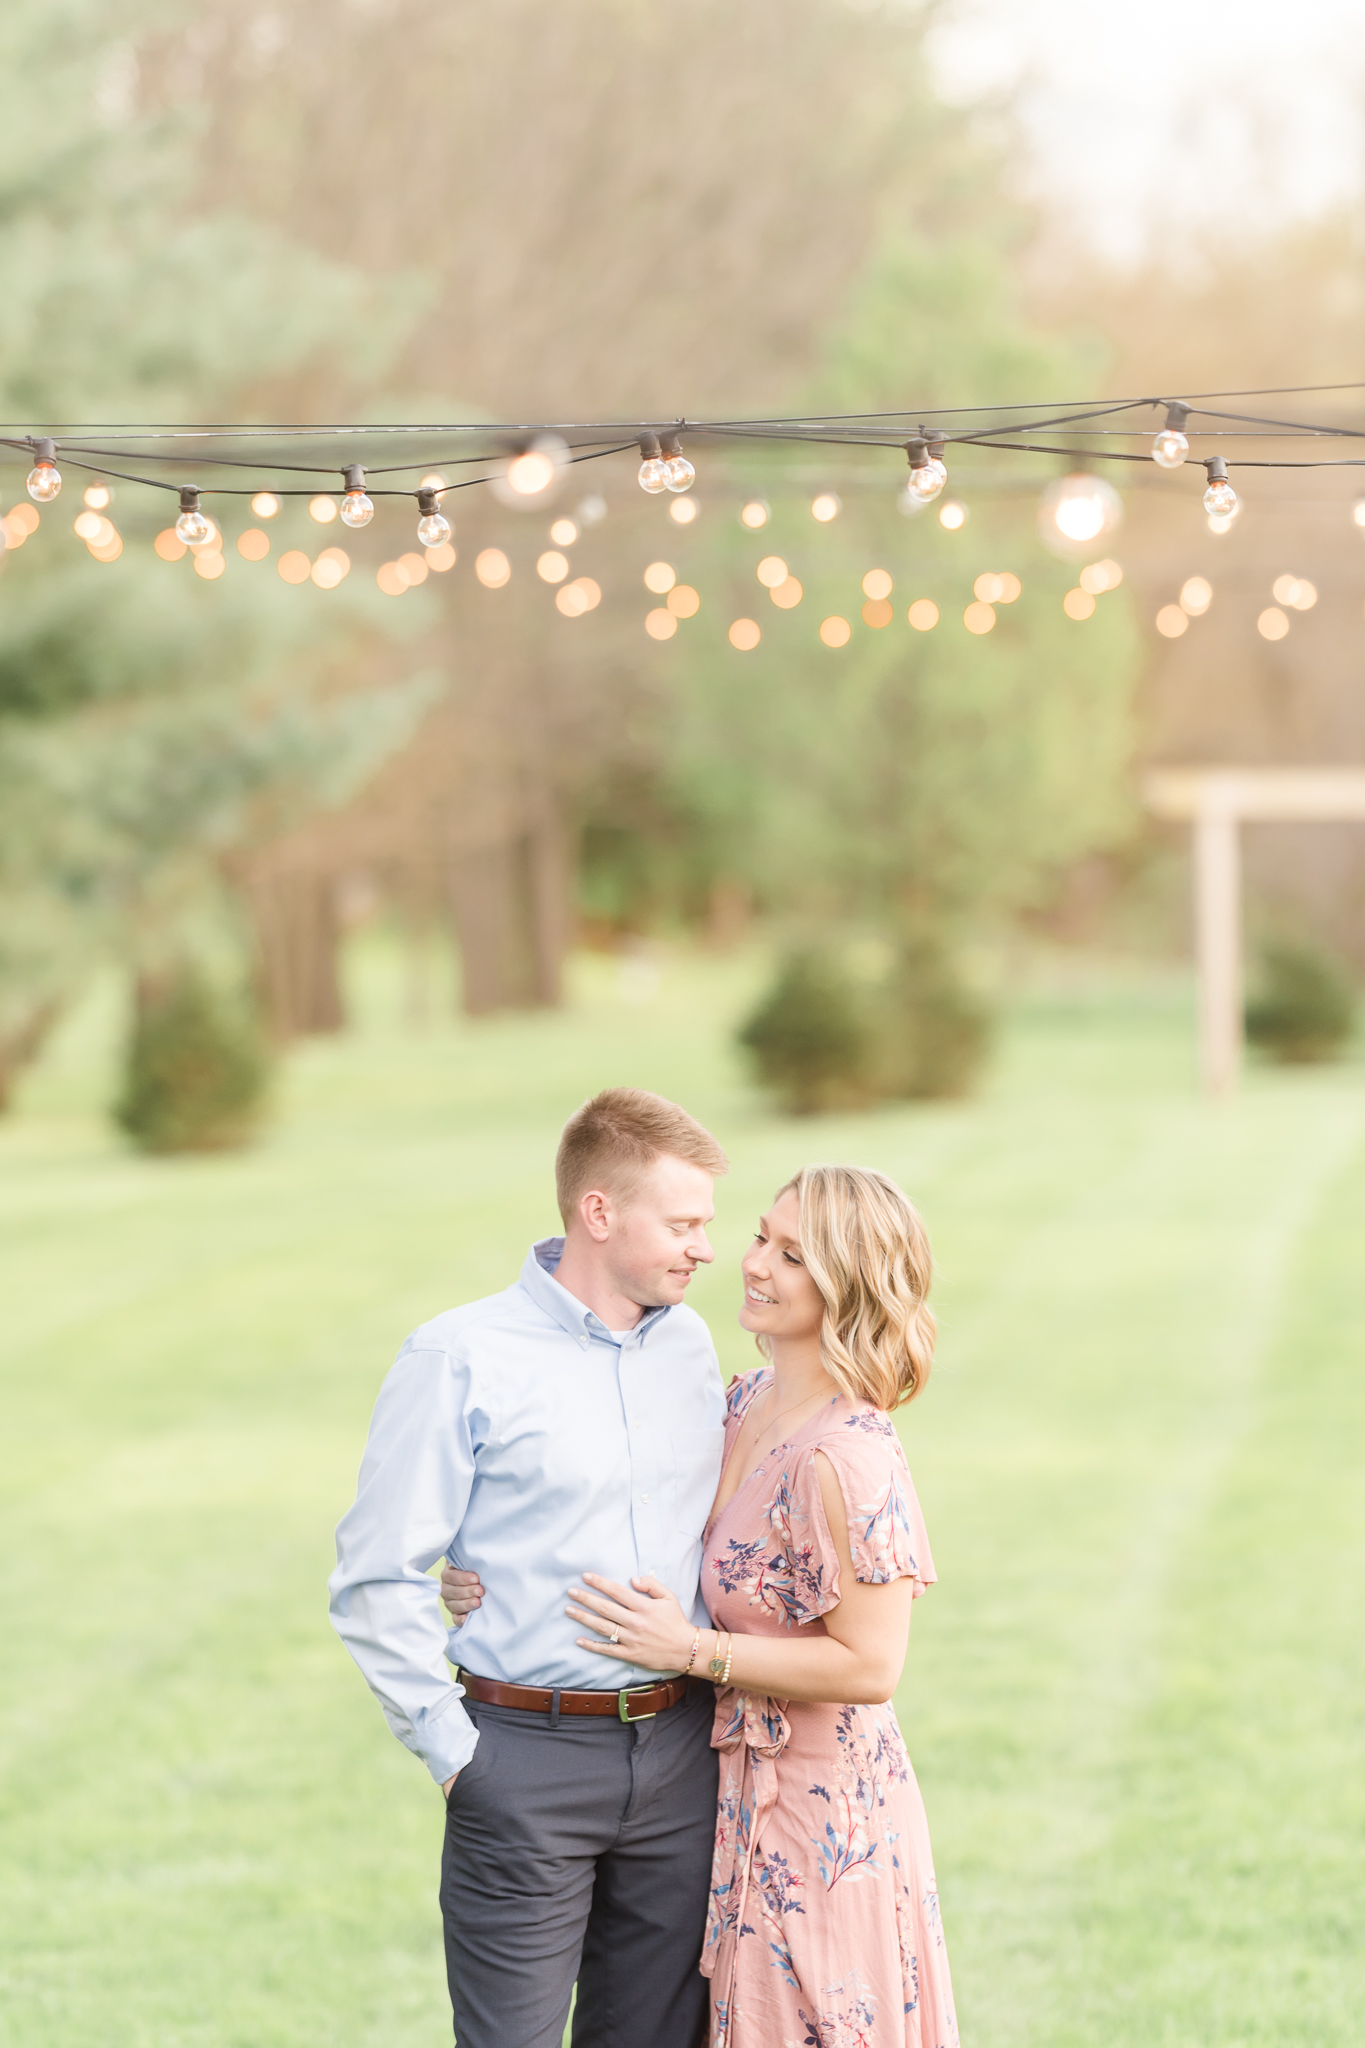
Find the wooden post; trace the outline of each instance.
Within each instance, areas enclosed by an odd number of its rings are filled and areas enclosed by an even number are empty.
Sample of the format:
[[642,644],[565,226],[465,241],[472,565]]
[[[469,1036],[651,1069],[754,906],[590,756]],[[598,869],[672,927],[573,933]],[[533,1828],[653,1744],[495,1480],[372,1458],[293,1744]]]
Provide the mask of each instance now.
[[1155,770],[1147,776],[1143,793],[1148,808],[1158,816],[1191,822],[1194,828],[1196,953],[1198,963],[1200,1067],[1204,1085],[1212,1094],[1228,1094],[1237,1086],[1243,1038],[1239,827],[1241,820],[1365,821],[1365,770],[1334,768],[1267,769],[1219,767]]
[[1195,930],[1198,982],[1200,1066],[1204,1088],[1216,1096],[1234,1091],[1240,1074],[1243,1018],[1239,827],[1236,814],[1216,800],[1204,803],[1194,821],[1195,888]]

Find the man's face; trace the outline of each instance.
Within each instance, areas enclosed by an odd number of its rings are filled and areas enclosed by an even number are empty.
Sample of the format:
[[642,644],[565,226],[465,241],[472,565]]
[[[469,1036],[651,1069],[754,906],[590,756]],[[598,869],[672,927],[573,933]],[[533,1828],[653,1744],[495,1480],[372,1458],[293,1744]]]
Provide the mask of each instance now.
[[605,1250],[615,1288],[642,1308],[679,1304],[697,1267],[712,1262],[714,1255],[705,1231],[714,1216],[713,1176],[701,1167],[668,1155],[659,1158],[624,1208],[611,1201]]

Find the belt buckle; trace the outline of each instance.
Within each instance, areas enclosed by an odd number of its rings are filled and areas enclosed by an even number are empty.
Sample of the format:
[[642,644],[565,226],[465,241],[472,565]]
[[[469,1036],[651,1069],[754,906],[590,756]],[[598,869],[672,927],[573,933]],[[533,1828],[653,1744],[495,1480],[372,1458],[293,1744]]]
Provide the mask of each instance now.
[[[627,1688],[620,1691],[617,1698],[618,1715],[621,1722],[625,1724],[631,1724],[645,1719],[657,1717],[658,1710],[651,1710],[647,1713],[633,1714],[628,1710],[631,1689]],[[655,1690],[655,1686],[636,1688],[642,1690]]]

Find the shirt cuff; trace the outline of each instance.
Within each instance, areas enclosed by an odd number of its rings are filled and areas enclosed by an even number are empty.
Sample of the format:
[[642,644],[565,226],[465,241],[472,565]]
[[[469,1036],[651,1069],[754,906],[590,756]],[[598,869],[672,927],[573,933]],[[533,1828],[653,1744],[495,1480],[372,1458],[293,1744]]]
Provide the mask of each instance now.
[[426,1722],[421,1734],[419,1751],[435,1782],[441,1786],[466,1766],[471,1759],[479,1740],[478,1732],[461,1705],[463,1689],[453,1689],[448,1704]]

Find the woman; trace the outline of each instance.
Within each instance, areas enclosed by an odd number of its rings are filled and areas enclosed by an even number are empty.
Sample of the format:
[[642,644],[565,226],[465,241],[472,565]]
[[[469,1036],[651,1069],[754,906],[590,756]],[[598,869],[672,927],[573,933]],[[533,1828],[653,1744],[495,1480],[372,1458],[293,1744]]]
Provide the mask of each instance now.
[[743,1327],[754,1333],[768,1366],[736,1378],[729,1392],[724,1465],[705,1541],[702,1587],[714,1628],[695,1630],[669,1591],[646,1577],[628,1587],[588,1574],[568,1613],[595,1632],[584,1646],[648,1669],[709,1672],[719,1684],[714,1744],[722,1752],[718,1828],[703,1971],[711,1978],[714,2048],[953,2048],[958,2038],[924,1810],[890,1701],[904,1662],[912,1602],[936,1576],[909,1473],[888,1411],[922,1391],[933,1357],[930,1244],[913,1204],[885,1175],[852,1167],[807,1167],[779,1193],[744,1261]]

